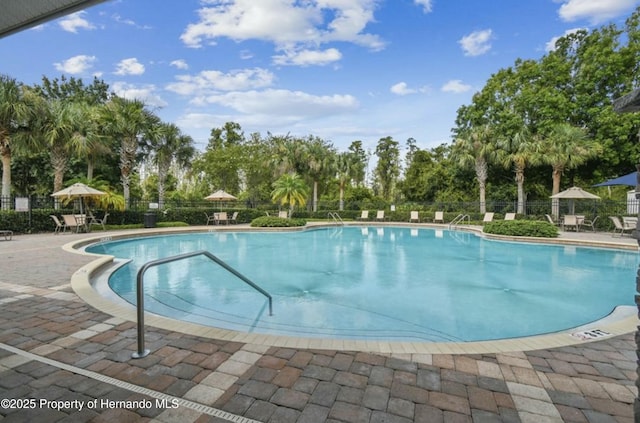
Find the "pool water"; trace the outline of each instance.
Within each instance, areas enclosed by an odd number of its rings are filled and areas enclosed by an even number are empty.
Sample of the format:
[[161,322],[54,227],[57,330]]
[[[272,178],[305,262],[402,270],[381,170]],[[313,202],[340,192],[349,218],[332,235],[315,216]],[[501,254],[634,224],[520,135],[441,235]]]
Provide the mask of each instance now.
[[109,279],[109,286],[125,300],[135,305],[136,275],[142,264],[158,258],[200,250],[208,250],[273,295],[273,315],[269,315],[266,298],[203,255],[150,268],[145,274],[145,309],[157,314],[200,324],[247,332],[309,337],[403,341],[474,341],[526,336],[570,329],[606,316],[618,305],[633,305],[634,279],[638,264],[638,253],[629,251],[494,241],[467,232],[401,227],[340,227],[291,232],[216,232],[148,237],[99,243],[86,250],[132,260],[114,272]]

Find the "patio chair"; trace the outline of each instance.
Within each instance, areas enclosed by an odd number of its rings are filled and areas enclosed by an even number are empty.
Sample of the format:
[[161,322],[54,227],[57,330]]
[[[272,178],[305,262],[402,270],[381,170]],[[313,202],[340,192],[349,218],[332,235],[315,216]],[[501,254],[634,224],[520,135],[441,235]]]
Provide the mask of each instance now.
[[599,217],[600,216],[596,216],[593,220],[586,219],[586,218],[581,221],[580,226],[584,226],[589,227],[592,229],[592,232],[595,232],[595,224]]
[[76,219],[75,215],[62,215],[63,221],[65,226],[71,230],[75,230],[75,232],[79,232],[79,225],[77,220]]
[[57,234],[61,232],[59,231],[66,232],[66,225],[62,223],[56,215],[50,215],[50,216],[53,220],[56,226],[55,227],[54,234]]
[[227,217],[227,212],[219,212],[217,218],[217,223],[220,224],[225,223],[223,224],[228,224],[229,222],[228,215]]
[[103,230],[106,230],[106,227],[105,227],[109,214],[107,211],[101,219],[96,218],[92,213],[89,213],[89,227],[93,226],[94,225],[101,225]]
[[614,230],[612,236],[615,236],[618,232],[620,235],[620,237],[622,237],[626,231],[632,232],[636,227],[634,226],[627,225],[623,224],[617,216],[609,216],[609,219],[613,222],[614,226]]
[[230,219],[229,218],[229,223],[237,223],[237,218],[239,213],[238,211],[234,211],[232,215]]
[[562,220],[561,227],[563,231],[567,228],[573,227],[577,233],[579,230],[579,226],[580,226],[578,218],[576,215],[565,215]]
[[442,211],[436,211],[435,213],[433,222],[436,223],[444,223],[444,212]]
[[516,213],[505,213],[504,220],[507,221],[511,221],[515,220],[516,216]]
[[552,216],[548,214],[545,215],[548,222],[554,225],[560,226],[560,222],[554,220]]
[[494,215],[494,213],[492,212],[486,212],[484,215],[483,220],[483,224],[490,222],[492,222]]
[[369,211],[367,210],[362,210],[361,212],[361,216],[358,218],[355,219],[360,220],[367,220],[369,219],[368,214],[369,216]]
[[287,211],[279,211],[278,216],[278,217],[286,219],[289,218],[289,215]]
[[384,210],[378,210],[376,216],[376,221],[384,221],[385,219],[385,214]]
[[206,225],[208,225],[211,223],[216,223],[216,218],[215,213],[211,215],[210,215],[205,212],[204,213],[206,217]]
[[410,213],[410,217],[409,222],[420,222],[419,216],[419,212],[417,211],[411,211]]

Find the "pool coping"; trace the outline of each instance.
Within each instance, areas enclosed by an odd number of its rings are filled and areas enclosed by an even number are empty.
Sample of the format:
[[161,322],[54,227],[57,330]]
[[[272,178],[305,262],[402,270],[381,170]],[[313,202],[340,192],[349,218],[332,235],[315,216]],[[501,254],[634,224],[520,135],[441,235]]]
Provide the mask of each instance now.
[[[635,306],[622,306],[602,319],[566,331],[525,337],[484,341],[454,342],[411,342],[376,340],[358,340],[294,337],[240,332],[171,319],[145,311],[145,325],[167,330],[208,338],[261,345],[305,349],[358,351],[387,354],[474,354],[537,350],[583,344],[634,332],[640,322]],[[91,281],[93,276],[113,263],[115,257],[86,252],[81,247],[101,241],[183,233],[230,231],[296,231],[337,226],[321,222],[310,222],[306,227],[290,228],[252,228],[247,225],[219,226],[196,226],[173,228],[157,228],[102,234],[67,243],[62,247],[65,251],[97,258],[73,273],[71,280],[72,289],[86,303],[102,312],[137,323],[136,307],[121,304],[98,293]],[[508,237],[484,234],[481,227],[466,227],[457,229],[477,234],[493,240],[569,245],[630,250],[639,250],[637,245],[610,242],[552,238]],[[397,226],[423,228],[447,229],[447,225],[392,222],[344,222],[348,226]],[[601,331],[591,333],[607,335],[589,337],[588,331]]]

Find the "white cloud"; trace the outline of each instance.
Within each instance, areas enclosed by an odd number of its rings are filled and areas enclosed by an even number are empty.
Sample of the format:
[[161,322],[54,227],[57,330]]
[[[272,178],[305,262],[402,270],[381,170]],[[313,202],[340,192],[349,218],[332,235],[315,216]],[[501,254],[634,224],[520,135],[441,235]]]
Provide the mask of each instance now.
[[144,65],[139,62],[136,58],[129,58],[122,60],[117,64],[115,74],[118,75],[142,75],[145,71]]
[[460,80],[450,80],[443,85],[441,89],[443,92],[462,93],[467,92],[473,88],[469,85],[464,83]]
[[58,71],[69,74],[80,74],[84,73],[93,67],[93,65],[97,60],[95,56],[82,55],[78,55],[70,58],[62,62],[54,63],[54,66]]
[[637,4],[638,0],[559,0],[563,3],[558,12],[560,18],[565,21],[570,22],[582,19],[587,19],[592,24],[596,25],[607,21],[611,19],[622,15],[633,9]]
[[320,65],[326,65],[338,61],[343,57],[340,51],[334,48],[330,48],[325,50],[312,50],[290,51],[286,51],[284,55],[273,56],[274,63],[278,65],[295,65],[299,66]]
[[185,60],[181,59],[180,59],[170,62],[171,67],[172,66],[174,66],[179,69],[184,70],[188,69],[189,67]]
[[82,17],[87,13],[82,11],[81,12],[77,12],[67,16],[67,17],[61,19],[59,22],[60,27],[65,31],[75,33],[80,29],[90,30],[95,29],[95,26]]
[[201,47],[204,42],[215,44],[217,38],[225,37],[238,41],[253,39],[265,40],[274,43],[278,49],[302,49],[301,46],[314,47],[330,42],[351,42],[376,50],[382,49],[384,44],[377,35],[364,32],[366,25],[374,21],[374,11],[379,2],[372,0],[323,0],[296,2],[285,0],[227,0],[223,1],[207,1],[208,6],[201,8],[198,12],[200,21],[188,25],[180,38],[188,47]]
[[143,101],[146,105],[160,108],[165,107],[169,104],[164,100],[163,100],[157,92],[157,88],[155,85],[151,84],[136,85],[123,82],[116,82],[110,85],[114,93],[120,97],[128,99],[135,99]]
[[414,0],[414,3],[419,6],[422,6],[424,13],[428,13],[432,11],[432,0]]
[[405,95],[412,94],[416,92],[417,91],[413,89],[409,89],[406,83],[404,82],[399,82],[391,87],[390,90],[393,93],[399,95]]
[[560,38],[577,32],[586,28],[574,28],[572,29],[566,30],[562,36],[553,37],[553,38],[546,43],[545,47],[545,51],[547,52],[554,51],[556,48],[556,43]]
[[298,91],[268,89],[261,91],[254,90],[242,92],[235,91],[219,95],[206,96],[206,102],[210,104],[218,104],[235,110],[244,114],[264,114],[272,116],[282,115],[309,118],[339,114],[359,107],[356,98],[350,95],[333,95],[317,96]]
[[464,52],[465,56],[478,56],[487,53],[491,49],[492,29],[486,29],[488,30],[475,31],[459,40],[459,42]]
[[204,95],[213,91],[233,91],[269,87],[273,82],[275,77],[269,70],[259,68],[236,70],[226,73],[214,70],[200,72],[196,75],[181,75],[175,77],[179,82],[170,83],[165,88],[182,95]]

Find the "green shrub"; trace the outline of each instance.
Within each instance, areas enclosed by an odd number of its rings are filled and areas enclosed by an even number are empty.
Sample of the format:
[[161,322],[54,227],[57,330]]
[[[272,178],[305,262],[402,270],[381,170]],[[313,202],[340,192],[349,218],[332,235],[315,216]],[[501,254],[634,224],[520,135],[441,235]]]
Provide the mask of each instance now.
[[285,218],[266,216],[263,216],[256,218],[251,221],[251,227],[297,227],[306,225],[306,220],[299,218]]
[[559,236],[558,228],[550,223],[541,221],[525,220],[516,220],[514,221],[495,221],[485,224],[483,230],[485,233],[492,234],[510,236],[524,236],[537,237],[554,238]]

